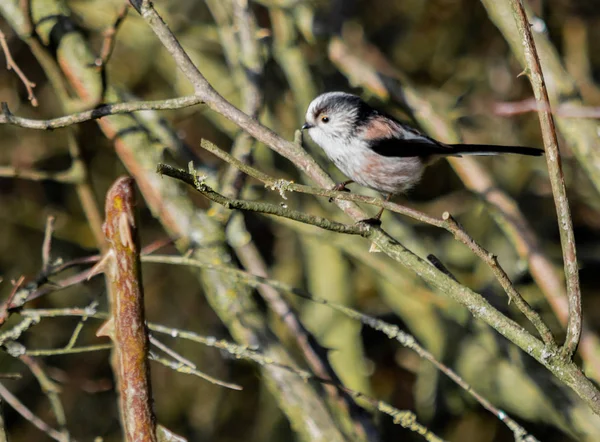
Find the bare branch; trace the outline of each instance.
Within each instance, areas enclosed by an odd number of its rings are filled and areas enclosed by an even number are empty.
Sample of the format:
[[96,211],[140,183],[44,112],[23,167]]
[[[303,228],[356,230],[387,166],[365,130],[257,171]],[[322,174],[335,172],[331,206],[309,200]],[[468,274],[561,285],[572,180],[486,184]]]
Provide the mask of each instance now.
[[183,363],[169,360],[150,353],[149,359],[180,373],[194,375],[215,385],[234,390],[242,390],[243,388],[239,385],[222,381],[204,373]]
[[[306,291],[296,288],[282,282],[224,266],[214,265],[183,257],[154,255],[144,257],[143,262],[163,263],[179,265],[190,265],[208,269],[214,269],[232,276],[258,289],[263,285],[327,306],[349,317],[377,330],[381,331],[391,339],[397,340],[401,345],[414,351],[422,358],[428,361],[462,388],[484,407],[507,425],[518,436],[523,438],[529,434],[523,428],[471,388],[468,383],[449,367],[439,361],[428,351],[419,344],[414,337],[395,326],[334,302],[319,298]],[[530,435],[528,441],[536,441]]]
[[63,434],[48,425],[38,417],[30,410],[1,383],[0,384],[0,395],[5,402],[7,403],[16,411],[27,420],[51,438],[61,442],[63,441]]
[[538,112],[545,147],[548,170],[556,208],[562,248],[569,306],[569,320],[567,326],[567,335],[562,350],[563,356],[570,359],[578,346],[582,328],[581,294],[575,240],[567,193],[563,175],[554,119],[550,111],[550,103],[538,55],[528,19],[521,0],[510,0],[523,44],[525,48],[526,72],[530,79],[534,93],[537,102],[542,103]]
[[512,116],[532,112],[538,112],[542,109],[546,110],[554,115],[566,118],[579,118],[600,119],[600,107],[584,106],[576,106],[568,103],[564,104],[559,104],[554,111],[548,108],[544,108],[542,102],[538,103],[535,98],[529,98],[520,101],[512,102],[496,102],[493,106],[494,114],[502,116]]
[[212,201],[217,203],[229,209],[236,209],[266,214],[283,217],[307,224],[313,225],[321,228],[335,232],[356,235],[364,235],[369,226],[361,224],[353,225],[348,225],[329,220],[322,217],[309,215],[304,212],[296,211],[283,206],[278,206],[273,204],[235,199],[228,198],[216,192],[207,185],[195,174],[188,173],[182,170],[163,164],[159,164],[157,168],[158,173],[169,176],[184,182],[192,186],[203,195]]
[[60,428],[61,438],[61,442],[67,442],[71,439],[68,431],[65,412],[59,395],[60,389],[49,377],[45,372],[41,362],[38,361],[29,355],[25,354],[18,357],[30,370],[37,380],[43,393],[46,395],[50,403],[50,407]]
[[113,24],[103,32],[103,40],[100,54],[94,63],[94,66],[99,69],[105,69],[107,63],[108,63],[116,42],[116,36],[119,29],[126,17],[128,12],[128,4],[124,3],[119,12]]
[[28,99],[34,107],[38,107],[38,102],[33,90],[35,88],[36,84],[30,81],[16,63],[12,57],[11,53],[6,40],[5,34],[0,30],[0,46],[5,56],[8,70],[13,70],[18,76],[25,87],[27,91],[28,95]]
[[[509,301],[513,301],[517,307],[530,321],[536,328],[545,343],[551,346],[557,346],[550,330],[540,317],[523,298],[513,285],[505,271],[498,262],[497,257],[486,250],[469,235],[460,224],[455,221],[448,212],[443,213],[442,219],[435,218],[413,209],[376,198],[367,197],[350,193],[316,188],[275,179],[242,162],[206,140],[202,140],[201,146],[225,161],[264,183],[266,187],[282,192],[293,191],[339,199],[372,204],[446,230],[453,234],[456,239],[464,244],[488,266],[509,297]],[[187,183],[193,185],[189,176]],[[166,166],[159,164],[159,169]]]
[[10,124],[30,129],[47,130],[62,128],[87,121],[98,119],[112,115],[121,114],[144,110],[171,110],[184,108],[203,103],[201,99],[195,95],[190,95],[177,98],[164,100],[127,102],[112,104],[102,104],[91,110],[84,111],[61,117],[47,120],[39,120],[19,117],[12,114],[9,109],[7,103],[1,103],[2,109],[0,116],[0,124]]

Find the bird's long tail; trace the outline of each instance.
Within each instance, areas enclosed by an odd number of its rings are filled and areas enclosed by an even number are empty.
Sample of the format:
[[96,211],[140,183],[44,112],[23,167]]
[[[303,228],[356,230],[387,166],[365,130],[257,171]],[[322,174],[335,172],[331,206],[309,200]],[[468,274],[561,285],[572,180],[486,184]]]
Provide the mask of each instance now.
[[544,154],[544,150],[536,148],[519,146],[504,146],[480,144],[454,144],[448,145],[452,150],[451,155],[485,155],[510,154],[516,154],[532,156],[540,156]]

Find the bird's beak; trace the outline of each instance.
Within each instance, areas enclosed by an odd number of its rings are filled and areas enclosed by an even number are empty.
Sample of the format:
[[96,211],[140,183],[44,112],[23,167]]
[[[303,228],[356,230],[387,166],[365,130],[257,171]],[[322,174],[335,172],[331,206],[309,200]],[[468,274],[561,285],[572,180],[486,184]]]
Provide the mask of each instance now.
[[301,129],[304,130],[309,129],[315,127],[311,124],[306,122],[302,125]]

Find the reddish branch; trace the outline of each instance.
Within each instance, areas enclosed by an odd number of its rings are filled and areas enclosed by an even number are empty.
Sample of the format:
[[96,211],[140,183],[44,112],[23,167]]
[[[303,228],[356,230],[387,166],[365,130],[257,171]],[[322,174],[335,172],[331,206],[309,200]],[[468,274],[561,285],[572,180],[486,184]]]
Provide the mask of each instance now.
[[38,106],[38,102],[32,89],[37,85],[35,83],[30,81],[13,59],[6,40],[5,34],[0,31],[0,47],[5,55],[7,68],[9,70],[13,70],[18,76],[24,85],[27,91],[28,95],[28,99],[34,107]]
[[112,26],[103,32],[103,37],[104,37],[99,55],[94,62],[94,66],[99,69],[104,69],[113,51],[116,41],[116,36],[119,29],[127,15],[128,9],[128,4],[124,4],[121,9],[115,21]]
[[553,113],[556,116],[568,118],[579,118],[600,119],[600,107],[580,106],[575,106],[568,103],[564,104],[560,104],[553,110],[546,106],[542,103],[538,103],[534,98],[529,98],[524,100],[512,102],[496,102],[493,107],[495,115],[506,116],[512,116],[530,112],[538,112],[543,109]]
[[135,201],[133,179],[121,176],[113,185],[107,194],[106,203],[106,218],[103,229],[110,248],[98,267],[105,273],[110,284],[109,294],[111,317],[97,333],[107,335],[114,341],[113,360],[113,369],[115,373],[119,391],[122,423],[126,441],[155,441],[155,420],[151,406],[152,399],[149,379],[148,352],[148,337],[144,316],[143,293],[136,220],[134,215]]

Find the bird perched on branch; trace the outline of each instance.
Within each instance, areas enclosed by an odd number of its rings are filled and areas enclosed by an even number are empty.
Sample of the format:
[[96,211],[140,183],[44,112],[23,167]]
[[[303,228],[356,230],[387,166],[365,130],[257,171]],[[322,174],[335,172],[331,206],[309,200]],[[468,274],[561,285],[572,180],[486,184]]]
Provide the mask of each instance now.
[[[381,112],[370,106],[357,96],[342,92],[329,92],[316,97],[309,105],[302,130],[307,130],[313,141],[321,147],[328,157],[350,180],[337,185],[334,190],[347,190],[345,186],[353,182],[379,191],[386,195],[386,202],[395,194],[404,193],[419,182],[425,168],[437,159],[448,156],[513,154],[540,156],[544,151],[536,148],[516,146],[502,146],[482,144],[446,144],[433,139]],[[374,219],[379,221],[383,208]]]

